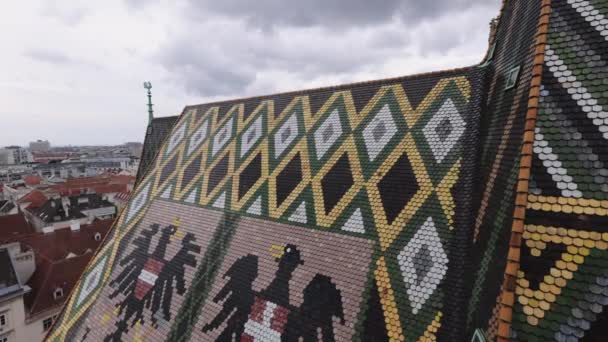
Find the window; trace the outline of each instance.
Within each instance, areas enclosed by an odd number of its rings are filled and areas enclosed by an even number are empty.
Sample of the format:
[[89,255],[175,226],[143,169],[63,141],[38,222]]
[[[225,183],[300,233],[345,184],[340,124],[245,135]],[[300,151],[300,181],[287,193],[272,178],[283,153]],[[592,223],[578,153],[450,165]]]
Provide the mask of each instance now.
[[52,326],[54,318],[55,317],[50,317],[44,320],[43,321],[43,331],[45,331],[49,330]]
[[8,335],[4,335],[0,336],[0,342],[8,342],[9,340]]
[[98,231],[97,233],[95,233],[94,237],[95,241],[100,241],[101,239],[101,235]]
[[0,328],[3,327],[5,327],[8,323],[8,316],[6,312],[2,313],[0,313]]
[[57,299],[62,298],[63,296],[63,289],[61,288],[56,288],[54,292],[54,298]]
[[505,82],[506,82],[505,89],[506,90],[513,88],[517,84],[520,68],[519,66],[516,67],[512,68],[507,74]]

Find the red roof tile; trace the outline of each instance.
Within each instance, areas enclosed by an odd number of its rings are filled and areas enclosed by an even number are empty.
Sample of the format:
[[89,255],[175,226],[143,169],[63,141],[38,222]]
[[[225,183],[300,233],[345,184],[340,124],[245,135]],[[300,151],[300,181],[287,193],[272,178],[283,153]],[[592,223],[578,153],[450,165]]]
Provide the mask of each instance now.
[[29,193],[21,198],[17,201],[19,204],[30,203],[29,208],[38,208],[42,206],[48,199],[43,193],[37,190],[34,190]]
[[112,175],[111,178],[110,182],[113,184],[125,184],[134,183],[136,178],[137,177],[126,175]]
[[41,177],[37,175],[28,175],[24,177],[23,178],[23,179],[26,185],[31,186],[39,185],[41,182]]
[[124,192],[128,191],[128,185],[134,183],[135,178],[131,176],[121,176],[101,176],[93,177],[73,178],[67,179],[65,183],[55,185],[51,188],[63,196],[69,196],[89,192],[93,192],[101,194],[108,193]]
[[[113,220],[103,220],[87,225],[83,225],[79,231],[73,231],[69,229],[59,229],[49,234],[35,233],[12,240],[18,241],[34,250],[36,257],[36,271],[27,284],[33,289],[25,298],[29,315],[34,315],[62,304],[76,283],[87,264],[111,227]],[[62,287],[64,295],[62,298],[55,299],[53,294],[56,287]],[[96,233],[100,233],[100,239],[95,239]],[[73,257],[65,258],[72,253]]]
[[22,213],[12,215],[0,216],[0,242],[14,239],[14,238],[34,233],[35,231],[33,227],[26,221]]
[[114,220],[101,220],[88,225],[83,225],[79,231],[72,231],[68,228],[64,229],[58,229],[51,233],[45,234],[39,233],[24,237],[18,240],[22,243],[29,246],[34,249],[37,255],[39,254],[51,260],[61,260],[71,253],[78,255],[85,253],[88,250],[95,250],[100,242],[95,240],[95,234],[99,233],[103,238],[108,231],[113,221]]
[[[86,266],[94,254],[92,251],[83,255],[54,262],[44,258],[36,258],[36,271],[28,283],[32,291],[25,296],[24,300],[30,316],[34,315],[55,307],[62,305],[75,285]],[[63,297],[55,299],[54,292],[60,286],[63,291]]]

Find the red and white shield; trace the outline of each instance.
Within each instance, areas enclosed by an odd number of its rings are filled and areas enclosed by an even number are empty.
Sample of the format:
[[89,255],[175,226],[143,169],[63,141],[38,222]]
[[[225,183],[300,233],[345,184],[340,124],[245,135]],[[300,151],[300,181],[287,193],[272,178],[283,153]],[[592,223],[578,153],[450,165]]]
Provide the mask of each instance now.
[[281,342],[281,335],[283,334],[289,310],[286,308],[258,297],[257,296],[254,303],[248,320],[245,325],[245,329],[241,339],[242,342],[259,342],[263,341],[274,342]]
[[138,277],[136,284],[135,292],[135,299],[142,300],[154,286],[157,279],[165,264],[165,262],[151,258],[146,261],[141,272]]

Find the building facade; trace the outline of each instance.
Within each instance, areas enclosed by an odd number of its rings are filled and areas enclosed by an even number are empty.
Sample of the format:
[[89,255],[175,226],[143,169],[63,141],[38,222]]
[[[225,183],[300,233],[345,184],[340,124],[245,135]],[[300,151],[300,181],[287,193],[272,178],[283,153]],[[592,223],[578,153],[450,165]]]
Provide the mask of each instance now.
[[45,140],[35,140],[37,141],[30,142],[29,145],[29,150],[33,152],[45,152],[49,151],[51,146],[49,141]]

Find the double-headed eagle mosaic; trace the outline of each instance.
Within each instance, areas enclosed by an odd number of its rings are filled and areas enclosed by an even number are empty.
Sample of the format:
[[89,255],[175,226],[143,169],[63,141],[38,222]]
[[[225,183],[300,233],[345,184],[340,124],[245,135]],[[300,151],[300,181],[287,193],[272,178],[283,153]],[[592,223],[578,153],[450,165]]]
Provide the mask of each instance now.
[[[122,293],[125,297],[116,304],[120,320],[116,322],[116,328],[114,332],[105,337],[105,341],[121,341],[121,336],[137,323],[142,324],[146,321],[144,309],[150,310],[149,318],[152,326],[156,326],[159,318],[169,321],[171,317],[171,304],[174,292],[182,296],[186,291],[184,275],[186,266],[196,267],[197,261],[192,253],[200,253],[201,247],[195,244],[196,238],[193,233],[187,233],[182,237],[183,233],[179,228],[179,223],[177,219],[174,223],[161,229],[159,224],[153,224],[148,229],[144,229],[133,242],[134,248],[132,252],[120,261],[119,265],[125,269],[109,284],[115,289],[110,295],[110,300]],[[178,251],[170,260],[166,260],[167,247],[174,241],[181,238],[181,247]],[[151,239],[160,232],[161,234],[154,250],[150,252]]]

